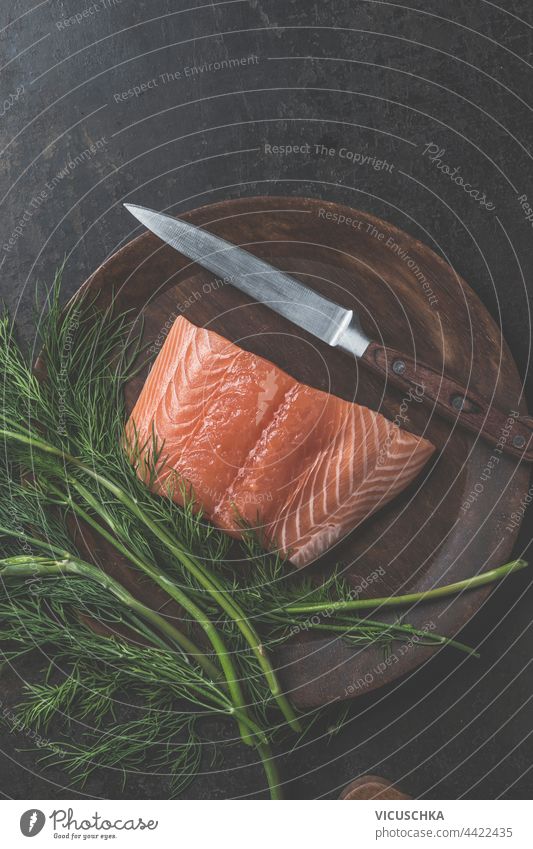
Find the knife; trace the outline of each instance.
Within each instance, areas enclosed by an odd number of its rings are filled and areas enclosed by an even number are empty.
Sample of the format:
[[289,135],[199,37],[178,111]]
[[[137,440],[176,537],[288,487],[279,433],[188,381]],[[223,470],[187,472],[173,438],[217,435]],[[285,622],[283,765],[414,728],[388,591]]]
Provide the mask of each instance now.
[[357,358],[366,366],[404,392],[416,391],[419,399],[444,418],[478,435],[493,445],[499,453],[507,453],[533,462],[533,417],[520,415],[513,411],[507,413],[495,407],[476,393],[463,387],[460,383],[419,360],[371,340],[363,331],[357,311],[344,308],[247,251],[202,229],[170,216],[134,204],[124,204],[127,210],[150,231],[179,252],[229,283],[244,293],[331,346]]

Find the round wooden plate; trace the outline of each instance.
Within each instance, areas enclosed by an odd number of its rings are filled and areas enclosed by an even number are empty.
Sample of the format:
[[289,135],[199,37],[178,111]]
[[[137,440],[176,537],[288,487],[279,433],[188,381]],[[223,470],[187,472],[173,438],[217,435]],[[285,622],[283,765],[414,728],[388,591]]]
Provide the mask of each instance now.
[[[441,421],[412,397],[404,397],[345,355],[321,343],[194,264],[146,231],[107,260],[84,285],[105,301],[113,290],[121,303],[143,315],[145,341],[157,351],[177,314],[183,313],[197,325],[209,327],[247,349],[272,360],[301,381],[378,410],[402,426],[431,440],[439,448],[435,459],[408,490],[347,537],[310,569],[327,573],[337,562],[360,597],[427,590],[502,564],[510,554],[518,531],[510,519],[528,489],[529,471],[480,440]],[[221,202],[186,213],[181,218],[243,246],[346,307],[358,309],[368,335],[428,362],[487,396],[510,415],[517,410],[524,414],[519,374],[499,330],[471,288],[431,249],[381,219],[337,204],[301,198],[257,197]],[[303,708],[361,695],[393,681],[427,659],[434,650],[422,645],[396,644],[386,661],[381,649],[351,647],[342,641],[302,631],[280,649],[276,659],[281,679],[294,702]],[[489,590],[482,589],[429,605],[420,605],[407,616],[412,625],[453,636],[481,605]],[[130,410],[146,376],[142,374],[127,386],[127,403]]]

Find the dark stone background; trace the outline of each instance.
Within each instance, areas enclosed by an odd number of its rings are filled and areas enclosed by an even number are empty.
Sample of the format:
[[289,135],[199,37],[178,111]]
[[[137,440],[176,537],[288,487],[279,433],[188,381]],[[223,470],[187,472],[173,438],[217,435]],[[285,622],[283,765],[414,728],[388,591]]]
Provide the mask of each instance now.
[[[344,202],[386,218],[433,246],[469,281],[501,326],[525,380],[530,354],[530,319],[527,288],[533,271],[532,232],[517,198],[525,193],[533,204],[531,172],[532,8],[530,0],[410,0],[409,6],[378,0],[230,0],[213,4],[199,0],[70,0],[66,2],[10,0],[0,10],[1,101],[0,118],[2,216],[0,220],[1,291],[27,341],[32,340],[32,307],[35,285],[46,286],[65,255],[67,292],[73,292],[93,269],[133,234],[133,222],[120,206],[125,199],[175,213],[220,199],[257,194],[307,195]],[[335,797],[341,786],[356,775],[372,772],[400,781],[407,793],[430,798],[526,798],[532,796],[533,689],[531,615],[533,595],[528,575],[522,573],[495,593],[463,635],[466,642],[482,641],[482,659],[458,664],[456,655],[445,653],[388,693],[352,706],[345,725],[336,736],[329,736],[327,719],[298,751],[283,759],[287,795],[297,798]],[[74,797],[67,775],[41,766],[23,738],[3,729],[0,789],[7,798]],[[195,798],[221,798],[261,792],[262,777],[244,746],[229,750],[223,767],[198,779],[186,795]],[[91,779],[82,793],[105,798],[165,798],[167,781],[133,774],[123,789],[120,775],[99,773]],[[307,143],[373,154],[394,164],[393,172],[379,171],[336,157],[266,154],[263,145]],[[494,202],[493,212],[482,208],[422,155],[430,141],[445,149],[444,159]],[[256,54],[259,61],[234,68],[188,75],[186,68]],[[117,95],[154,78],[158,82],[139,95],[121,100]],[[68,164],[98,140],[98,150],[71,168]],[[22,234],[4,249],[26,211]],[[88,9],[80,22],[65,26],[65,18]],[[9,702],[12,676],[1,695]],[[524,530],[517,555],[529,541]]]

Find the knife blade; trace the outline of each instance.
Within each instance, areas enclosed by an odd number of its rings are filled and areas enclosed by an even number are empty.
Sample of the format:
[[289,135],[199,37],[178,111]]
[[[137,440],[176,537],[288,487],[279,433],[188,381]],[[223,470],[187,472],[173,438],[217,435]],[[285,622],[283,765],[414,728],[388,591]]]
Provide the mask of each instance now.
[[431,366],[392,348],[373,341],[363,332],[358,314],[354,310],[346,309],[247,251],[203,229],[167,215],[134,204],[124,204],[127,210],[149,230],[185,256],[212,272],[224,278],[228,283],[328,344],[356,357],[370,369],[406,393],[416,392],[417,399],[442,417],[488,441],[506,453],[533,462],[533,418],[526,415],[513,417],[513,436],[502,441],[502,436],[509,428],[509,415],[441,371],[436,370]]
[[134,204],[124,204],[125,208],[142,224],[166,243],[211,272],[225,279],[232,285],[255,300],[263,304],[331,346],[338,347],[356,356],[362,356],[371,341],[363,332],[357,314],[352,310],[344,308],[247,251],[202,229],[170,216]]

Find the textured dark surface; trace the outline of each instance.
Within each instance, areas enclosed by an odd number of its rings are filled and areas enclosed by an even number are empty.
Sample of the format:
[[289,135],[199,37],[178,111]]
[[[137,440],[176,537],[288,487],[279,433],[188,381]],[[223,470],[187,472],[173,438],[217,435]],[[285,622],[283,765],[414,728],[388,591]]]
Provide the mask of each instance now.
[[[224,198],[256,194],[305,195],[340,201],[387,219],[433,247],[471,284],[502,328],[524,378],[529,362],[530,333],[527,288],[533,268],[532,227],[521,204],[532,203],[530,139],[532,14],[529,0],[498,5],[480,0],[413,0],[408,8],[386,2],[246,0],[215,4],[108,0],[104,3],[58,2],[3,4],[0,17],[2,107],[0,120],[2,217],[0,223],[1,290],[29,343],[32,338],[32,303],[36,281],[45,286],[65,254],[67,291],[73,292],[95,266],[131,236],[134,226],[119,204],[129,200],[175,213]],[[527,572],[497,590],[463,635],[466,641],[482,640],[482,660],[465,662],[444,654],[389,692],[355,705],[337,736],[313,734],[300,750],[283,759],[288,795],[300,798],[336,795],[338,788],[358,774],[375,773],[400,781],[408,795],[434,797],[530,797],[533,789],[532,751],[531,591]],[[58,770],[44,771],[22,738],[4,731],[1,790],[9,798],[73,796],[68,779]],[[224,773],[219,764],[187,792],[196,799],[258,793],[263,779],[242,746],[227,754]],[[165,797],[167,784],[148,776],[131,776],[124,791],[119,776],[96,774],[83,792],[100,797]],[[442,161],[486,197],[487,206],[470,196],[423,151],[429,143]],[[342,148],[387,162],[393,168],[356,163],[341,155]],[[257,56],[238,66],[187,73],[209,63]],[[310,152],[273,153],[265,145],[307,145]],[[10,677],[1,696],[5,705],[17,683]],[[70,15],[92,8],[79,23],[63,24]],[[121,94],[154,79],[138,97]],[[528,541],[524,530],[517,555]]]

